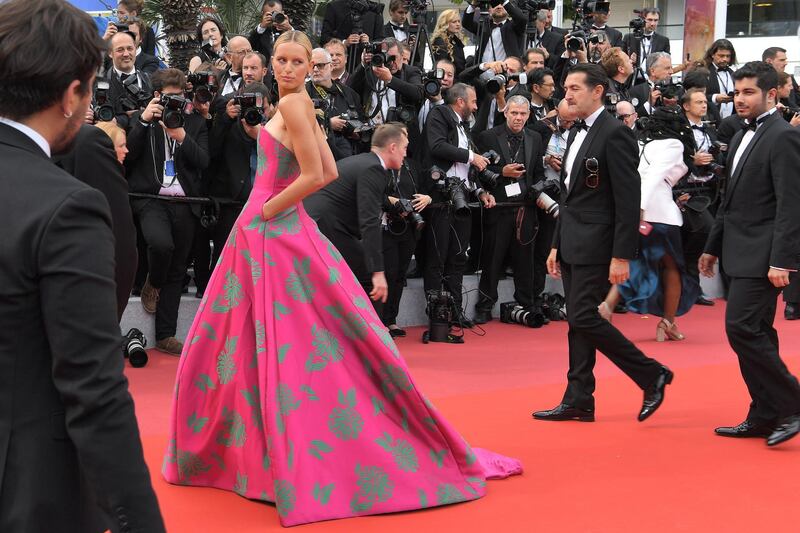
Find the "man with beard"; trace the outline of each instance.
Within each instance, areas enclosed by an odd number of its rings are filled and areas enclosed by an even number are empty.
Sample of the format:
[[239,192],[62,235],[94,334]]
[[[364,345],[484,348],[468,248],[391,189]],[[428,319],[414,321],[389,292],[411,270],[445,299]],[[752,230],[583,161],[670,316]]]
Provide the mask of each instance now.
[[0,531],[57,531],[70,533],[106,531],[165,531],[144,459],[132,401],[123,372],[114,282],[114,246],[109,207],[102,193],[74,179],[52,162],[49,156],[67,151],[83,122],[91,97],[91,89],[104,47],[92,18],[62,0],[11,0],[0,4],[0,189],[0,226],[4,231],[0,253],[0,431]]

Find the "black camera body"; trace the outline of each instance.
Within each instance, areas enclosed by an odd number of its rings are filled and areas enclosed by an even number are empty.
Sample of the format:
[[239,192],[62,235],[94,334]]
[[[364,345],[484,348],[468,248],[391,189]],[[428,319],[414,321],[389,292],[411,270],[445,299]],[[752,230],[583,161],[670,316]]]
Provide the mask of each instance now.
[[469,213],[468,196],[469,190],[464,182],[458,176],[447,176],[445,171],[433,165],[430,170],[430,175],[435,184],[435,188],[444,196],[451,207],[456,214],[465,213]]
[[350,137],[357,135],[362,142],[369,144],[371,141],[371,137],[374,130],[374,127],[359,120],[355,112],[352,113],[348,111],[339,115],[339,118],[345,120],[345,124],[341,134]]
[[147,341],[143,333],[138,328],[131,328],[123,337],[123,345],[124,357],[128,359],[131,365],[136,368],[144,367],[148,361],[148,356],[145,348]]
[[111,103],[108,96],[110,85],[108,81],[104,80],[97,80],[94,95],[93,110],[95,122],[109,122],[113,120],[115,116],[113,105]]
[[407,125],[411,124],[414,120],[416,116],[414,105],[401,105],[397,106],[389,107],[387,111],[386,122],[400,122]]
[[115,27],[117,28],[117,32],[129,32],[130,30],[129,24],[125,22],[117,21],[119,22],[114,22]]
[[244,93],[233,97],[235,105],[239,105],[242,110],[240,115],[249,126],[256,126],[262,124],[265,119],[263,108],[263,95],[260,93]]
[[569,51],[576,52],[583,48],[586,41],[586,33],[582,30],[576,30],[571,32],[567,36],[566,47]]
[[425,96],[430,98],[439,95],[441,91],[442,80],[444,77],[444,69],[438,68],[425,73],[422,79]]
[[710,176],[714,176],[720,178],[724,178],[726,173],[726,167],[724,163],[725,152],[727,152],[727,145],[718,141],[712,141],[707,151],[715,159],[710,163],[697,168],[699,174]]
[[445,290],[430,290],[426,292],[426,313],[429,318],[429,329],[423,333],[422,339],[424,343],[433,342],[456,343],[463,343],[463,337],[450,334],[450,325],[454,319],[455,301],[449,292]]
[[385,42],[374,42],[372,43],[368,43],[365,47],[365,52],[371,54],[370,65],[373,67],[383,67],[395,59],[395,56],[391,56],[386,54],[388,48]]
[[509,82],[513,80],[525,86],[528,82],[527,74],[525,72],[515,73],[504,73],[495,76],[486,82],[486,91],[491,94],[497,94],[503,87],[507,87]]
[[213,99],[217,92],[218,88],[217,77],[215,73],[210,71],[187,72],[187,83],[192,83],[192,95],[201,103],[208,103]]
[[201,47],[201,49],[205,54],[208,58],[219,60],[224,60],[225,56],[224,48],[218,51],[215,51],[211,42],[209,41],[204,41]]
[[399,198],[396,203],[392,205],[392,212],[389,214],[396,220],[405,220],[409,221],[417,232],[421,232],[425,226],[425,221],[423,218],[414,208],[411,200],[406,198]]
[[629,21],[629,27],[630,31],[636,39],[640,39],[644,36],[644,32],[646,24],[644,19],[640,16],[641,12],[638,10],[634,10],[634,13],[638,15]]
[[152,93],[144,90],[138,85],[138,76],[132,75],[122,82],[125,92],[118,103],[123,112],[132,111],[145,108],[153,98]]
[[786,121],[791,121],[794,116],[799,113],[800,113],[800,108],[792,107],[784,107],[782,111],[783,116]]
[[[471,166],[469,172],[469,178],[474,182],[480,183],[482,187],[489,190],[493,189],[497,186],[497,182],[501,175],[495,172],[494,172],[487,167],[484,170],[478,171],[476,167]],[[501,159],[500,155],[495,150],[489,150],[481,155],[489,160],[489,165],[498,165]]]
[[654,90],[659,90],[661,94],[661,99],[674,99],[678,98],[683,88],[682,84],[675,82],[671,79],[667,79],[655,83]]
[[560,210],[559,205],[556,200],[554,200],[552,196],[558,197],[560,193],[560,183],[556,180],[544,180],[534,183],[531,187],[531,196],[536,205],[548,215],[554,218],[558,218]]
[[523,2],[521,2],[521,7],[527,8],[529,12],[533,12],[535,13],[541,10],[554,10],[556,6],[556,0],[526,0]]
[[541,310],[535,308],[531,309],[527,309],[520,305],[515,301],[505,302],[500,304],[500,321],[504,323],[517,323],[532,328],[539,328],[543,326],[545,322],[545,317]]
[[281,24],[287,21],[287,17],[285,13],[279,12],[278,13],[274,13],[272,17],[272,20],[274,24]]
[[161,94],[159,101],[159,105],[163,106],[162,119],[165,126],[171,129],[184,127],[185,123],[185,114],[190,102],[184,96],[168,94]]

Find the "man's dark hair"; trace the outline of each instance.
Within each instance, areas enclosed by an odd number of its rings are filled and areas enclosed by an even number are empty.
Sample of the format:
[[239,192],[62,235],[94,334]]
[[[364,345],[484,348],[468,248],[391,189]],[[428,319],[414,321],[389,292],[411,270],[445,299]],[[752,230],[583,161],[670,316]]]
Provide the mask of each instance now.
[[267,68],[267,60],[265,56],[259,52],[250,52],[244,56],[243,60],[247,59],[254,56],[257,56],[260,60],[262,67],[263,68]]
[[221,45],[224,46],[226,45],[228,40],[226,35],[226,31],[224,25],[221,20],[217,16],[209,15],[202,18],[198,24],[196,30],[196,35],[197,41],[201,43],[203,42],[202,33],[202,27],[208,22],[212,22],[217,25],[220,32],[221,38]]
[[710,70],[704,67],[698,67],[690,71],[684,73],[683,80],[683,88],[688,91],[691,88],[699,88],[706,89],[710,76]]
[[541,86],[545,81],[545,77],[549,75],[554,77],[554,74],[552,70],[546,67],[532,70],[530,74],[528,82],[531,86],[534,84]]
[[161,92],[166,87],[178,87],[185,91],[186,81],[186,77],[181,70],[174,68],[168,68],[166,69],[156,71],[151,77],[151,83],[153,90]]
[[737,62],[735,49],[731,41],[724,39],[717,39],[706,52],[703,60],[706,66],[710,67],[713,63],[713,55],[720,50],[726,50],[731,52],[731,56],[730,65],[735,65]]
[[641,16],[642,18],[646,18],[648,14],[655,14],[661,16],[661,12],[659,8],[655,7],[644,7],[641,11]]
[[264,13],[266,8],[269,7],[274,7],[279,4],[282,10],[283,6],[283,2],[279,0],[265,0],[262,5],[261,7],[261,11],[262,15]]
[[402,7],[405,7],[406,3],[405,0],[390,0],[389,4],[389,8],[388,8],[390,12],[394,12],[398,10]]
[[681,107],[690,103],[693,95],[699,93],[705,95],[705,87],[699,87],[695,86],[690,88],[686,90],[680,100]]
[[542,56],[543,60],[547,58],[547,53],[541,48],[530,48],[525,51],[525,53],[526,63],[530,61],[530,55],[532,54],[536,54]]
[[761,61],[753,61],[747,63],[733,74],[734,82],[742,80],[746,78],[756,78],[758,87],[765,93],[771,89],[777,89],[778,85],[778,73],[772,66],[765,62]]
[[445,98],[445,102],[447,105],[451,105],[455,103],[459,97],[466,101],[469,89],[475,91],[473,86],[463,83],[459,82],[454,84],[446,91]]
[[572,74],[581,73],[585,74],[585,80],[584,84],[592,91],[595,87],[599,85],[603,87],[603,92],[602,96],[604,97],[609,87],[609,80],[604,70],[600,65],[591,63],[579,63],[573,67],[568,71],[568,75]]
[[50,107],[61,99],[70,84],[77,79],[81,82],[80,90],[83,95],[92,90],[91,80],[102,61],[105,46],[91,17],[63,0],[11,0],[0,4],[0,115],[13,120],[23,119]]
[[763,51],[762,56],[762,61],[766,61],[768,59],[775,59],[778,53],[787,53],[786,49],[779,47],[769,47]]

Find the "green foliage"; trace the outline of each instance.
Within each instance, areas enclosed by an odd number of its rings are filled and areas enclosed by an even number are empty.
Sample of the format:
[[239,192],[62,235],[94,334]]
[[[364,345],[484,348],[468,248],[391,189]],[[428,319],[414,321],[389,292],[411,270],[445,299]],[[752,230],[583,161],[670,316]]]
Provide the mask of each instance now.
[[140,14],[147,24],[152,25],[158,20],[162,21],[163,36],[159,36],[166,44],[169,50],[170,66],[185,72],[188,68],[189,61],[198,51],[201,43],[196,39],[196,27],[204,0],[145,0],[144,8]]

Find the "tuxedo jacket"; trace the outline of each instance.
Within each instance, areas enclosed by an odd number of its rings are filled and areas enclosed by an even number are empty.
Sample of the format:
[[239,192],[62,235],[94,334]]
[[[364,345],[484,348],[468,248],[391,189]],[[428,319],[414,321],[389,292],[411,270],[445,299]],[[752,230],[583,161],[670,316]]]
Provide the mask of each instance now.
[[[395,91],[397,106],[406,105],[414,106],[415,112],[415,118],[408,125],[410,130],[416,123],[416,114],[425,97],[420,70],[416,67],[404,64],[398,73],[394,74],[387,86]],[[365,69],[361,64],[347,79],[347,85],[360,95],[362,107],[365,112],[370,104],[373,89],[378,80],[374,74],[371,67]]]
[[275,35],[271,28],[267,28],[263,33],[258,33],[257,28],[255,28],[248,34],[248,41],[250,42],[252,50],[262,54],[266,58],[268,67],[271,67],[270,59],[271,59],[273,44],[275,39]]
[[546,62],[546,66],[552,68],[565,50],[564,38],[564,34],[549,30],[545,30],[540,43],[540,46],[546,49],[549,55]]
[[[390,21],[383,24],[383,37],[390,37],[394,38],[394,32],[392,27],[392,23]],[[404,21],[401,27],[408,37],[411,33],[411,27],[408,21]]]
[[[469,159],[469,149],[458,148],[458,125],[455,113],[450,106],[445,104],[434,107],[429,113],[423,132],[424,146],[425,150],[424,167],[428,168],[435,165],[443,171],[447,171],[455,162],[467,163]],[[433,180],[423,179],[423,189],[430,194]]]
[[[670,42],[667,37],[656,32],[653,32],[651,42],[650,53],[659,52],[663,52],[670,53]],[[629,55],[636,52],[637,58],[637,64],[641,64],[640,50],[636,47],[637,40],[632,33],[629,33],[624,36],[622,43],[623,50]]]
[[735,135],[746,126],[744,122],[735,112],[734,114],[719,121],[716,130],[717,136],[719,141],[726,144],[730,144]]
[[142,52],[135,58],[135,67],[138,71],[146,73],[148,76],[159,70],[160,66],[158,58],[153,55]]
[[[708,67],[710,73],[708,83],[706,89],[706,93],[709,103],[711,103],[714,94],[726,93],[721,86],[718,76],[718,72],[716,67],[712,62]],[[729,92],[734,90],[733,85],[732,85],[727,88]]]
[[604,29],[596,29],[599,31],[604,31],[609,38],[609,42],[612,47],[623,47],[623,34],[618,30],[610,26],[606,25]]
[[[492,106],[491,102],[495,100],[494,95],[489,94],[484,90],[484,94],[475,117],[475,122],[472,128],[474,134],[485,131],[489,123],[489,116],[492,111]],[[516,95],[523,95],[530,101],[530,94],[525,85],[518,83],[508,91],[505,98],[507,102],[510,97]],[[505,123],[505,114],[495,106],[492,127],[496,127]],[[483,83],[478,83],[481,87],[483,87]]]
[[[129,151],[125,161],[126,174],[131,192],[154,194],[158,194],[162,184],[165,155],[164,140],[165,132],[159,124],[144,125],[140,120],[140,115],[137,111],[131,118],[131,125],[128,131],[127,144]],[[197,196],[201,194],[201,173],[209,164],[208,133],[205,119],[196,114],[184,115],[186,135],[183,143],[176,147],[174,157],[177,179],[187,196]],[[192,211],[199,217],[200,206],[192,203]]]
[[451,55],[447,44],[442,37],[437,37],[432,41],[431,46],[434,66],[440,60],[444,59],[449,60],[454,63],[456,77],[466,68],[466,59],[464,53],[464,43],[457,36],[449,35],[449,40],[452,45],[453,51]]
[[216,115],[208,134],[209,142],[209,154],[210,160],[215,162],[215,172],[211,174],[208,190],[210,196],[233,200],[246,201],[252,189],[252,184],[250,180],[251,170],[251,155],[256,147],[256,141],[246,133],[239,118],[231,119],[225,111]]
[[[603,110],[587,134],[576,156],[571,170],[569,187],[565,185],[566,169],[562,167],[561,182],[560,213],[555,231],[553,247],[558,249],[559,256],[569,264],[589,265],[608,264],[612,258],[632,259],[636,256],[639,237],[638,231],[641,191],[641,180],[638,172],[639,148],[632,130],[607,112]],[[596,188],[587,187],[587,171],[585,163],[588,158],[596,158],[599,165],[599,182]],[[565,167],[577,129],[571,128],[567,148],[563,158]]]
[[[365,119],[359,96],[354,90],[338,81],[333,80],[331,88],[327,89],[322,88],[328,96],[328,108],[324,115],[327,121],[330,117],[335,117],[347,112],[350,117],[364,121]],[[358,140],[349,138],[332,129],[328,131],[327,140],[336,161],[354,155],[356,151],[363,144]],[[312,81],[307,81],[306,86],[306,91],[312,99],[319,99],[321,96]],[[409,136],[413,133],[411,129]],[[325,124],[327,129],[329,124]]]
[[132,288],[137,266],[136,230],[134,224],[128,196],[129,187],[125,177],[123,165],[118,161],[112,140],[107,134],[98,128],[90,125],[83,125],[77,134],[71,150],[65,154],[53,157],[57,165],[80,181],[103,193],[110,207],[114,240],[115,275],[118,319],[122,317]]
[[389,179],[389,173],[385,170],[376,154],[368,152],[343,159],[337,162],[338,178],[305,200],[304,205],[310,216],[318,222],[325,233],[324,226],[334,225],[348,234],[354,240],[359,241],[363,250],[367,271],[371,273],[383,271],[382,239],[381,220],[385,192]]
[[[545,179],[543,162],[546,146],[543,145],[541,136],[527,127],[522,129],[523,141],[521,153],[517,155],[516,160],[510,150],[508,139],[508,129],[505,124],[482,132],[476,136],[476,143],[481,152],[494,149],[500,156],[500,162],[496,165],[489,165],[488,168],[494,172],[500,174],[495,188],[488,190],[498,202],[505,201],[516,201],[529,200],[532,185]],[[502,176],[502,166],[514,162],[524,163],[526,172],[523,176],[517,179]],[[509,198],[506,193],[505,186],[518,182],[522,191],[520,195]],[[490,216],[491,210],[487,210],[486,216]]]
[[165,531],[143,453],[132,401],[123,369],[114,280],[114,241],[110,211],[104,195],[59,169],[30,138],[11,127],[0,123],[0,227],[4,228],[0,251],[0,457],[0,532],[56,531],[70,533],[113,531]]
[[[326,6],[321,32],[320,46],[324,46],[331,38],[338,38],[344,42],[353,31],[353,20],[351,15],[350,4],[349,0],[335,0]],[[384,38],[382,15],[371,12],[361,14],[361,21],[362,31],[368,35],[371,42],[376,42]]]
[[[500,28],[503,46],[507,56],[523,57],[524,47],[525,30],[527,23],[527,16],[512,0],[504,5],[509,17],[506,22]],[[483,55],[486,45],[490,46],[489,40],[491,32],[491,24],[490,18],[483,22],[484,27],[481,41],[477,48],[473,64],[477,65],[483,61]],[[470,32],[477,37],[479,33],[479,10],[471,13],[463,12],[462,21],[463,28]]]
[[728,181],[724,197],[706,245],[706,252],[721,258],[726,274],[733,277],[764,278],[770,267],[797,270],[800,266],[800,183],[797,178],[797,170],[800,166],[800,133],[775,112],[759,126],[752,140],[741,155],[737,166],[733,168],[734,157],[747,130],[740,130],[730,142],[727,157]]
[[[114,107],[115,117],[118,125],[124,129],[127,129],[129,124],[129,117],[120,104],[121,100],[130,93],[112,67],[106,70],[105,78],[109,83],[108,98]],[[153,93],[149,75],[145,72],[141,71],[137,68],[138,80],[142,93],[149,95],[152,98]]]

